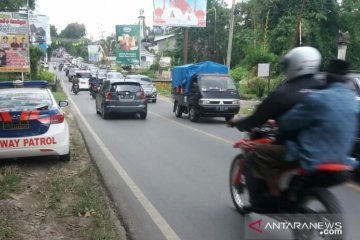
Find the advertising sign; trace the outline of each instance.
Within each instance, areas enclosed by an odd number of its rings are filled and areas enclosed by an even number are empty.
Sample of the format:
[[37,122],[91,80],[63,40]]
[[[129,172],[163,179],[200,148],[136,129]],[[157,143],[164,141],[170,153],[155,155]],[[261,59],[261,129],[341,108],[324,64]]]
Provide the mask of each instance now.
[[140,65],[140,25],[116,25],[116,61],[118,64],[133,65]]
[[154,0],[154,26],[169,26],[192,27],[206,27],[206,18],[207,4],[207,0]]
[[48,47],[46,46],[51,44],[50,31],[50,24],[48,24],[49,20],[48,16],[43,15],[39,15],[30,13],[29,15],[30,33],[30,40],[31,44],[36,45],[45,53],[47,48]]
[[88,47],[88,51],[89,61],[92,62],[100,62],[102,53],[101,54],[101,49],[100,45],[89,45]]
[[29,37],[28,39],[29,27],[28,18],[27,14],[24,14],[16,12],[0,12],[0,72],[30,72],[29,47]]

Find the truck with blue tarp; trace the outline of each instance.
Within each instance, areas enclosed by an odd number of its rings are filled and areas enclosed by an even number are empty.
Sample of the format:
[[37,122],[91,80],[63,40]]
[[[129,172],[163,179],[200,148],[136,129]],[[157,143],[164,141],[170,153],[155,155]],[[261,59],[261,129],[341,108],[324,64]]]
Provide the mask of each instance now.
[[233,79],[229,74],[229,70],[227,66],[217,63],[209,61],[197,63],[175,66],[172,70],[172,94],[174,101],[173,111],[176,117],[180,118],[183,113],[188,114],[191,121],[196,122],[202,117],[224,117],[227,121],[234,117],[234,115],[238,113],[240,108],[240,97]]

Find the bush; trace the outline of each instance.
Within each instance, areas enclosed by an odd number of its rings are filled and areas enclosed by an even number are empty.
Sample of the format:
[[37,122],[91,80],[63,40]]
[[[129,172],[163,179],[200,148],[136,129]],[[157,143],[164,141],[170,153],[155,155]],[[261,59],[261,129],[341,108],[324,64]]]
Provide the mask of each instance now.
[[237,66],[237,67],[231,70],[230,73],[231,77],[236,81],[241,81],[241,79],[245,77],[248,73],[248,72],[245,68],[241,66]]
[[56,76],[52,73],[46,70],[42,69],[43,70],[39,70],[38,77],[41,80],[45,80],[49,82],[49,83],[53,83],[54,81],[54,77]]
[[150,66],[150,70],[157,71],[159,71],[161,68],[160,64],[158,63],[159,62],[155,63]]
[[156,77],[156,72],[152,70],[142,70],[140,73],[140,75],[145,75],[152,79],[155,79]]

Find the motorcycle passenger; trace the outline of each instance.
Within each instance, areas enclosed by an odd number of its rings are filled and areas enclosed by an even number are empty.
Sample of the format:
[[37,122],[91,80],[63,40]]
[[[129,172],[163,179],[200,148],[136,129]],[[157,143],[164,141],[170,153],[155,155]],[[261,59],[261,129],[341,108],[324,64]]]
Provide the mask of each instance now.
[[[324,88],[326,84],[325,79],[317,75],[321,61],[321,55],[319,51],[312,47],[298,47],[289,51],[283,58],[282,62],[283,72],[285,76],[285,80],[264,99],[258,106],[253,114],[247,117],[240,119],[233,118],[227,123],[231,127],[236,127],[241,131],[249,131],[256,127],[260,127],[270,119],[272,119],[276,121],[295,105],[303,100],[309,92],[310,92],[314,89],[320,89]],[[255,178],[249,173],[251,168],[251,159],[254,154],[256,154],[258,146],[256,146],[253,155],[249,155],[245,162],[245,171],[250,198],[252,205],[258,205],[263,194],[267,189],[266,183],[263,179]],[[278,135],[276,138],[277,143],[283,143],[287,139],[293,139],[296,137],[296,133],[292,132],[288,132],[284,135]]]
[[89,80],[89,86],[90,84],[89,88],[91,89],[93,85],[97,85],[96,86],[100,84],[100,82],[98,78],[96,77],[90,77]]
[[321,90],[315,91],[306,96],[303,101],[292,108],[286,114],[279,118],[278,125],[280,133],[297,132],[296,138],[286,140],[285,145],[276,144],[258,145],[252,157],[249,172],[254,178],[267,182],[285,170],[290,165],[299,165],[305,170],[310,173],[314,171],[317,165],[321,163],[338,163],[354,167],[358,165],[357,161],[350,158],[354,142],[353,140],[357,134],[359,107],[355,93],[345,85],[347,79],[345,75],[349,65],[347,62],[340,60],[332,60],[328,68],[327,75],[327,87]]

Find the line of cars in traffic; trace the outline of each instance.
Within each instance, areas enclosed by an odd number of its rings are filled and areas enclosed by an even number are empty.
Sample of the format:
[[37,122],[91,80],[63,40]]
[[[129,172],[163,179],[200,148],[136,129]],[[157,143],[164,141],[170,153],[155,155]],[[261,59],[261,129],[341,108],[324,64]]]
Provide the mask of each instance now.
[[69,81],[72,82],[75,78],[78,79],[80,90],[89,90],[91,96],[96,99],[96,111],[103,119],[107,119],[112,115],[119,113],[137,113],[141,119],[146,119],[147,113],[147,102],[157,103],[157,91],[155,85],[149,77],[144,75],[133,74],[129,74],[125,76],[119,72],[100,69],[87,64],[83,64],[78,67],[70,64],[68,66],[64,66],[64,71],[67,76]]

